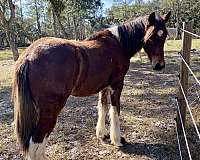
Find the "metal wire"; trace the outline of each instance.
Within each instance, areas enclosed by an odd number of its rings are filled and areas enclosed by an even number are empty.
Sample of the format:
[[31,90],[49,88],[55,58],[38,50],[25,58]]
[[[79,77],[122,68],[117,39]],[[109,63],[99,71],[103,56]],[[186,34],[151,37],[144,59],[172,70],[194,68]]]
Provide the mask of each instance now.
[[188,31],[183,29],[179,29],[182,30],[184,32],[185,32],[194,36],[200,38],[200,36],[191,32]]
[[184,159],[182,157],[182,153],[180,143],[178,132],[177,125],[177,123],[175,124],[176,128],[176,135],[178,146],[180,157],[181,160]]
[[200,87],[200,82],[196,76],[193,72],[190,67],[182,56],[180,52],[179,53],[179,54],[183,62],[184,62],[188,69],[190,71],[194,78],[197,82],[199,85]]
[[184,127],[182,118],[179,106],[177,99],[176,98],[177,107],[180,119],[181,124],[184,137],[187,149],[189,157],[190,160],[192,160],[190,150],[187,139],[185,129]]
[[188,109],[193,122],[195,128],[198,136],[199,138],[200,141],[200,134],[198,130],[197,126],[192,113],[190,107],[186,96],[181,83],[180,80],[180,78],[178,81],[183,95],[186,103],[186,105]]

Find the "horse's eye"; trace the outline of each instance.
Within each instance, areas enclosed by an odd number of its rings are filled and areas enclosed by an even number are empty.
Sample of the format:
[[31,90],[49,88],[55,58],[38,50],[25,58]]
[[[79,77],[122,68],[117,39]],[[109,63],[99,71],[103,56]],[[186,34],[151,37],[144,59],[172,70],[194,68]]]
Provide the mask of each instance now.
[[159,30],[157,33],[157,34],[160,38],[163,34],[163,30]]

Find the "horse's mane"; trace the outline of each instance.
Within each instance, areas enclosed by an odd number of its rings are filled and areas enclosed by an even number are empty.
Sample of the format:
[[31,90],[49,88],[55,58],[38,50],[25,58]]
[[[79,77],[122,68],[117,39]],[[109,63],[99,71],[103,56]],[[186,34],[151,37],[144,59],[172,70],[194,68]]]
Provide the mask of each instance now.
[[99,39],[103,37],[110,37],[116,39],[118,38],[114,37],[116,36],[112,34],[109,30],[105,29],[100,31],[99,31],[93,34],[89,37],[84,40],[86,40],[90,41],[91,40],[95,40]]
[[121,25],[105,29],[101,31],[97,32],[93,34],[85,40],[95,40],[100,39],[104,37],[110,37],[114,38],[120,42],[120,43],[127,51],[132,53],[133,54],[134,54],[141,50],[142,47],[145,42],[150,38],[153,33],[154,28],[152,28],[145,36],[145,27],[147,24],[147,16],[141,16],[143,17],[138,17],[131,21],[128,21]]
[[123,47],[127,49],[129,51],[127,52],[136,53],[142,48],[145,32],[145,22],[146,18],[144,17],[137,17],[137,18],[129,22],[127,22],[119,26],[118,26],[117,30],[118,29],[119,38],[118,38]]

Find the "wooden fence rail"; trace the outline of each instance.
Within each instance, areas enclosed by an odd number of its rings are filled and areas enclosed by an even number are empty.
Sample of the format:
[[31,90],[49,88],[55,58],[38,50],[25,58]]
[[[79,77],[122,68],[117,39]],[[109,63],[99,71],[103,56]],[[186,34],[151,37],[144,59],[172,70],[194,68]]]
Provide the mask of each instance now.
[[[182,50],[181,52],[182,56],[188,65],[190,65],[190,53],[192,41],[192,35],[188,33],[184,32],[183,31],[182,38]],[[183,85],[183,90],[187,98],[188,82],[188,75],[189,77],[188,69],[182,59],[180,67],[180,80],[182,87]],[[186,112],[186,104],[183,93],[182,92],[181,87],[179,87],[178,100],[180,108],[181,116],[183,121],[183,125],[185,126]],[[177,112],[177,121],[178,133],[182,134],[182,128],[179,114]],[[188,31],[191,32],[192,30],[192,22],[188,23],[183,23],[183,29]]]

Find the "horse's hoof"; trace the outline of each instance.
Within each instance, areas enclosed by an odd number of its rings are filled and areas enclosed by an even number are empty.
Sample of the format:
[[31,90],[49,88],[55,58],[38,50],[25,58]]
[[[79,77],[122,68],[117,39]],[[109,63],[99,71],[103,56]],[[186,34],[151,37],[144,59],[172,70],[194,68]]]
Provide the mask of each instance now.
[[111,144],[117,147],[122,147],[124,145],[120,142],[111,142]]

